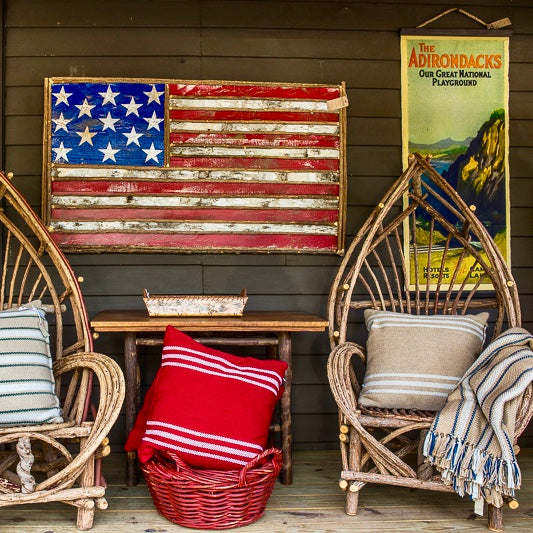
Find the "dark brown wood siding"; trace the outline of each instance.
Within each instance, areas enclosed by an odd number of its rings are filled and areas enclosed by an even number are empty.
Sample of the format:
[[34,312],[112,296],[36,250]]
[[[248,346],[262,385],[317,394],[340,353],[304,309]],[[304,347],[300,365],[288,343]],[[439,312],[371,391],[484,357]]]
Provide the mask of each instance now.
[[[399,28],[415,26],[450,7],[446,3],[422,1],[243,1],[99,0],[91,2],[52,0],[5,0],[5,106],[5,169],[15,173],[16,183],[36,209],[40,211],[41,194],[43,78],[53,76],[92,76],[330,83],[346,81],[350,105],[348,109],[348,240],[401,171],[401,132]],[[109,308],[142,308],[141,289],[146,286],[155,293],[236,293],[246,286],[249,296],[249,309],[303,310],[325,316],[327,295],[339,258],[334,256],[280,254],[264,255],[106,254],[73,254],[69,257],[77,274],[86,278],[83,287],[90,315]],[[488,23],[508,16],[512,22],[510,81],[510,136],[512,263],[522,296],[525,326],[532,330],[533,292],[532,229],[533,183],[533,5],[527,1],[471,0],[462,7]],[[327,383],[325,368],[329,346],[325,334],[299,334],[294,337],[294,385],[293,390],[294,442],[296,448],[332,447],[337,439],[336,410]],[[121,360],[121,338],[116,335],[101,335],[94,347]],[[479,28],[476,22],[454,13],[431,27]],[[149,383],[157,368],[158,352],[152,350],[142,363],[144,387]],[[119,422],[112,440],[118,445],[125,439]]]

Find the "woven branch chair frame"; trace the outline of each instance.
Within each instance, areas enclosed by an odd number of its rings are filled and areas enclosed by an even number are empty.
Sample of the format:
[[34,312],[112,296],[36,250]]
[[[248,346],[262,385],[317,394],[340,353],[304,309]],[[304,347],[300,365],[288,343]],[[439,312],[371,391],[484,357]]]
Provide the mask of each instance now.
[[[332,351],[328,360],[328,376],[332,392],[339,408],[340,444],[343,469],[340,484],[347,492],[346,513],[357,514],[359,491],[368,482],[448,492],[453,492],[452,488],[443,484],[428,465],[424,464],[420,446],[435,416],[436,412],[401,409],[365,408],[357,403],[366,356],[363,342],[350,342],[350,334],[358,323],[364,323],[363,314],[364,309],[378,309],[419,315],[438,314],[460,314],[489,310],[492,316],[492,339],[506,328],[520,326],[521,319],[517,287],[510,271],[493,239],[475,214],[475,207],[466,205],[453,188],[431,166],[428,160],[417,154],[412,154],[409,159],[409,166],[388,191],[354,238],[339,268],[331,288],[328,303],[329,335]],[[423,281],[423,266],[431,264],[433,234],[439,230],[444,238],[440,273]],[[522,397],[516,424],[516,439],[523,432],[533,413],[532,389],[530,385]],[[425,210],[430,235],[428,244],[422,248],[416,243],[416,215]],[[488,505],[488,527],[500,531],[503,526],[502,510]],[[442,275],[445,258],[457,253],[451,243],[459,243],[463,250],[446,278]],[[459,270],[470,272],[485,272],[474,283],[460,282]],[[418,452],[418,467],[413,468],[403,459]],[[412,236],[409,253],[403,239],[405,232]],[[489,282],[494,289],[487,293],[479,288]],[[410,283],[409,268],[414,270],[413,279]]]
[[[11,182],[12,175],[0,174],[0,197],[2,201],[0,212],[0,223],[2,238],[0,309],[13,308],[34,300],[42,300],[50,327],[54,377],[56,381],[56,392],[60,398],[64,423],[4,427],[0,429],[0,506],[61,501],[77,507],[77,527],[81,530],[91,529],[96,508],[106,509],[105,484],[101,470],[101,459],[110,452],[107,435],[118,416],[124,399],[125,387],[122,371],[110,357],[94,352],[87,314],[78,282],[67,260],[50,236],[43,224]],[[25,447],[25,453],[20,455],[16,451],[19,446]]]

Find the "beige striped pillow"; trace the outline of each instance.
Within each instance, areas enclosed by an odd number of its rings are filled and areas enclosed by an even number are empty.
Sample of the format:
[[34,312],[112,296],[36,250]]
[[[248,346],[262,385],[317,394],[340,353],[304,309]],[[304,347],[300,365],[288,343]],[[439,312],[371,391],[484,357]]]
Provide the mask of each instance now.
[[400,408],[439,411],[443,406],[449,393],[455,388],[464,374],[480,353],[484,344],[486,324],[489,316],[486,312],[475,315],[412,315],[386,311],[366,310],[364,315],[369,334],[367,344],[367,366],[359,402],[363,407]]
[[58,398],[55,393],[55,382],[52,370],[52,362],[50,352],[48,327],[43,310],[33,306],[0,311],[0,427],[58,422],[62,422]]

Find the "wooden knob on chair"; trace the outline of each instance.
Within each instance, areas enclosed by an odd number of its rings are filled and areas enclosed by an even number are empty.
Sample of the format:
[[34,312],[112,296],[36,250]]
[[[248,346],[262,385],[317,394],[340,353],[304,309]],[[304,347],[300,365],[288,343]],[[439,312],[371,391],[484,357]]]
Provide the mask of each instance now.
[[515,498],[507,496],[504,496],[503,499],[505,503],[511,510],[515,510],[519,508],[519,503]]

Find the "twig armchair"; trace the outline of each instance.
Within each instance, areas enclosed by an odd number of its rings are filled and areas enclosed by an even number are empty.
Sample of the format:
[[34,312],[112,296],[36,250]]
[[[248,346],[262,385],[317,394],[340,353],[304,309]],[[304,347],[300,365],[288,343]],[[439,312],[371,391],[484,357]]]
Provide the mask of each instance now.
[[[520,310],[517,289],[511,274],[491,236],[474,213],[475,207],[468,207],[441,175],[434,171],[427,160],[417,154],[410,156],[410,165],[391,188],[356,235],[343,260],[331,288],[328,304],[330,341],[332,349],[328,362],[328,376],[332,392],[339,408],[340,444],[343,468],[340,484],[347,492],[346,513],[356,515],[360,489],[368,482],[440,491],[453,492],[452,488],[442,483],[425,461],[420,446],[436,414],[435,410],[363,406],[360,401],[362,380],[366,362],[365,341],[353,342],[358,323],[362,323],[364,310],[371,309],[414,315],[455,315],[490,310],[492,339],[506,328],[520,326]],[[532,415],[531,389],[530,385],[522,399],[516,424],[515,436],[520,436]],[[489,527],[498,531],[503,526],[501,509],[488,505]],[[494,287],[489,296],[479,288],[488,283]],[[437,231],[441,240],[438,247],[433,245]],[[452,254],[455,258],[455,266],[448,267]],[[424,232],[420,226],[420,216],[423,212]],[[410,236],[409,243],[403,241],[405,234]],[[409,201],[402,202],[405,194]]]
[[[92,352],[92,343],[86,311],[78,283],[66,259],[50,237],[45,227],[6,176],[0,172],[0,197],[2,201],[0,220],[2,239],[0,310],[18,309],[34,301],[40,301],[39,307],[46,311],[46,320],[49,325],[50,350],[53,361],[53,376],[50,383],[55,382],[55,392],[59,399],[60,419],[30,425],[14,422],[0,424],[0,506],[61,501],[77,508],[77,527],[83,531],[92,527],[95,508],[106,509],[105,484],[100,467],[101,458],[109,453],[107,434],[118,416],[124,397],[124,380],[120,367],[107,356]],[[1,398],[3,416],[8,416],[6,395]],[[13,355],[0,353],[0,362],[12,359]]]

